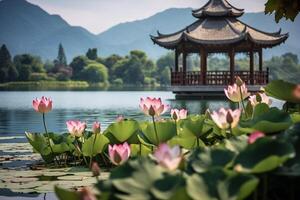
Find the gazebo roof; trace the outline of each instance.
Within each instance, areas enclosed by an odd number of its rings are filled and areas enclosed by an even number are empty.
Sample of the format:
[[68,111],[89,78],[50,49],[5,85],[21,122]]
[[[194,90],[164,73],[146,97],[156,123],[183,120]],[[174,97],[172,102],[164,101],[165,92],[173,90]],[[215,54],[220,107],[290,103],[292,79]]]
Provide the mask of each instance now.
[[193,10],[192,12],[193,16],[198,18],[208,16],[233,16],[238,17],[244,14],[243,13],[244,9],[240,9],[233,6],[225,0],[210,0],[202,7],[198,9]]
[[281,34],[280,31],[273,33],[268,33],[254,28],[236,19],[243,14],[243,10],[234,7],[225,0],[211,0],[201,8],[193,11],[193,15],[199,19],[192,24],[177,32],[170,34],[162,34],[158,32],[158,36],[151,36],[151,39],[157,44],[168,49],[175,49],[182,44],[186,44],[186,46],[195,47],[203,46],[213,49],[224,48],[224,45],[236,45],[241,47],[241,51],[252,48],[254,46],[262,48],[272,47],[280,44],[288,38],[288,34]]

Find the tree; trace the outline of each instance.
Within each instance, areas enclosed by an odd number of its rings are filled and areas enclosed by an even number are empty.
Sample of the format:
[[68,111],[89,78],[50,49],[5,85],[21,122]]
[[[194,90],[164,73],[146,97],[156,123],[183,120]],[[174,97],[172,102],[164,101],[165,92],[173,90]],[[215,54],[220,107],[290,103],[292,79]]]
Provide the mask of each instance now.
[[31,73],[44,73],[45,71],[44,66],[40,58],[40,57],[35,56],[28,54],[24,54],[20,55],[16,55],[14,58],[14,64],[19,73],[18,81],[19,80],[24,81],[28,81],[30,78]]
[[82,70],[81,77],[82,79],[87,81],[90,82],[94,83],[101,82],[107,82],[108,78],[108,73],[107,69],[103,64],[97,63],[91,63]]
[[16,68],[15,67],[12,62],[10,53],[7,48],[6,45],[2,45],[0,49],[0,82],[13,81],[17,80],[18,76],[18,72]]
[[96,60],[98,57],[97,52],[97,48],[93,48],[91,49],[89,48],[86,54],[86,57],[91,60]]
[[275,15],[275,19],[277,23],[284,17],[293,21],[299,13],[300,9],[300,1],[298,0],[268,0],[266,4],[265,5],[265,13],[268,14],[272,14],[274,11]]
[[55,60],[55,64],[58,65],[63,66],[67,66],[67,61],[63,46],[62,45],[60,42],[59,46],[57,59]]
[[89,59],[85,56],[78,56],[74,58],[70,64],[70,66],[73,70],[73,77],[74,79],[78,79],[80,76],[81,71],[88,65],[89,61]]

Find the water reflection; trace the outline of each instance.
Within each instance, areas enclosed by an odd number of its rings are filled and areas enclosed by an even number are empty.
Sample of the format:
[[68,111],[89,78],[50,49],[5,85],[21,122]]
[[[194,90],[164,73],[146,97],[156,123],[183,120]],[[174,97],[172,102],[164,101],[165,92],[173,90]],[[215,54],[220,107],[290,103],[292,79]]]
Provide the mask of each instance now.
[[[229,107],[233,106],[221,100],[213,100],[209,101],[205,100],[175,100],[174,95],[170,92],[137,91],[127,92],[94,92],[90,91],[86,92],[77,91],[59,92],[48,92],[0,92],[0,135],[9,135],[24,134],[24,131],[38,132],[43,130],[41,114],[36,113],[32,108],[31,103],[33,98],[44,95],[52,98],[54,103],[54,107],[53,111],[47,114],[46,118],[49,130],[56,132],[61,132],[66,131],[65,121],[72,119],[79,119],[88,123],[89,127],[96,120],[101,122],[104,129],[119,115],[123,115],[128,118],[134,118],[140,120],[148,120],[139,109],[138,105],[140,97],[145,97],[149,96],[154,97],[160,97],[174,108],[184,108],[188,109],[189,113],[195,114],[204,113],[207,108],[214,110],[223,107]],[[166,116],[170,114],[167,112]]]

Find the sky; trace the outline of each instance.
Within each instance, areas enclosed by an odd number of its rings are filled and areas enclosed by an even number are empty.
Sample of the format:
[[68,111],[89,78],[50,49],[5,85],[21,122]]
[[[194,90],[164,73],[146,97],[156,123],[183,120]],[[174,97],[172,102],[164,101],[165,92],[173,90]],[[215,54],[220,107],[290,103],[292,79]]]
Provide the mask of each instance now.
[[[64,18],[69,24],[76,26],[81,26],[93,33],[98,34],[119,23],[143,19],[169,8],[185,8],[189,7],[194,8],[198,8],[205,4],[208,0],[26,0],[39,6],[51,14],[58,14]],[[256,12],[263,11],[266,0],[229,0],[230,3],[236,7],[240,8],[244,8],[246,12]]]

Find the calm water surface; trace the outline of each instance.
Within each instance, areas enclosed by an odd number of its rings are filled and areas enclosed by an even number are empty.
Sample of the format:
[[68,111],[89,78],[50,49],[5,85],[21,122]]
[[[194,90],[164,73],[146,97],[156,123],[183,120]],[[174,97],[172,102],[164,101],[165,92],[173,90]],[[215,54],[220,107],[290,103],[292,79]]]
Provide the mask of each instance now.
[[187,108],[190,113],[196,113],[205,112],[206,108],[216,109],[222,106],[229,107],[228,104],[221,100],[209,101],[195,100],[191,101],[183,100],[175,100],[175,96],[171,92],[153,91],[66,91],[38,91],[12,92],[0,91],[0,136],[15,135],[22,135],[25,131],[38,132],[43,130],[41,114],[35,112],[32,107],[32,99],[43,96],[51,97],[53,101],[53,110],[45,116],[46,118],[49,130],[55,132],[62,132],[66,131],[65,121],[72,119],[87,121],[89,128],[95,120],[101,122],[103,128],[107,127],[109,123],[113,122],[118,115],[123,115],[127,118],[144,119],[148,119],[138,108],[140,97],[161,97],[163,101],[169,104],[173,107],[180,108]]

